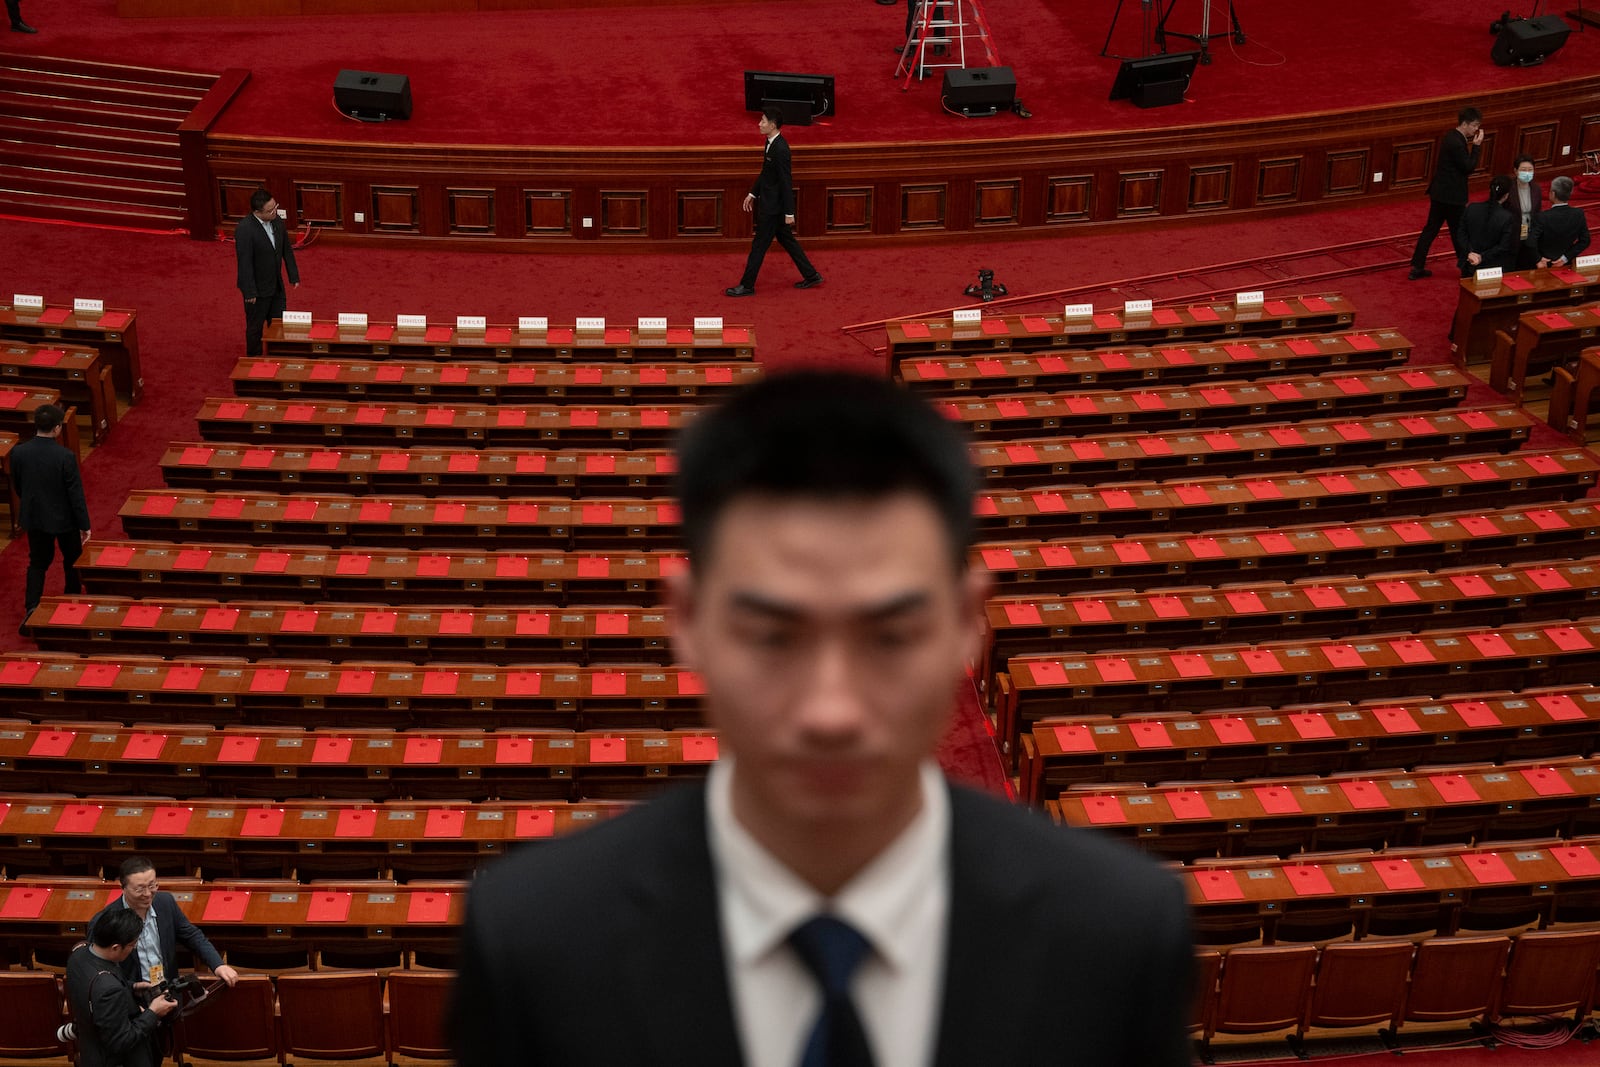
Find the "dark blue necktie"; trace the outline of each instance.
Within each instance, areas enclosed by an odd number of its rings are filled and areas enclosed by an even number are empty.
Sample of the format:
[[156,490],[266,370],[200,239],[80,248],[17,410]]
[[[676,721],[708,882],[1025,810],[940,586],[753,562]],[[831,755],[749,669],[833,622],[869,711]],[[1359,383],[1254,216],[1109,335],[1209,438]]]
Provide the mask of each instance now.
[[826,915],[815,917],[795,929],[789,936],[789,942],[818,981],[823,997],[821,1011],[805,1045],[798,1067],[871,1067],[873,1060],[863,1028],[850,994],[850,978],[870,949],[868,942],[855,928],[840,920]]

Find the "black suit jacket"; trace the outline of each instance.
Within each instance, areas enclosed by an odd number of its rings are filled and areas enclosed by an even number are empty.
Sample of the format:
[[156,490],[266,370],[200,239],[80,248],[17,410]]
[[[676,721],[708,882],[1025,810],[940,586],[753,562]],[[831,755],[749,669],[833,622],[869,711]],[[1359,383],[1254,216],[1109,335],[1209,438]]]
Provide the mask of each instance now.
[[1428,189],[1428,194],[1432,200],[1449,205],[1466,205],[1469,199],[1468,177],[1478,164],[1482,146],[1472,146],[1458,129],[1451,129],[1442,137],[1439,161]]
[[283,272],[286,267],[290,283],[298,284],[300,279],[285,221],[274,218],[271,223],[275,244],[268,239],[261,221],[252,213],[240,220],[236,227],[235,241],[238,270],[237,285],[245,299],[269,298],[283,289]]
[[66,989],[77,1030],[78,1067],[152,1067],[159,1062],[154,1037],[161,1019],[140,1004],[116,964],[95,956],[88,946],[77,947],[68,960],[65,976]]
[[1535,216],[1530,226],[1529,243],[1535,248],[1538,257],[1553,260],[1564,258],[1569,266],[1590,244],[1590,235],[1583,210],[1567,204],[1557,204]]
[[[176,945],[182,943],[213,972],[223,962],[220,955],[201,930],[187,919],[170,892],[157,892],[152,900],[151,911],[156,918],[159,942],[166,978],[172,978],[178,974]],[[142,980],[138,952],[133,952],[122,964],[122,974],[130,983]],[[97,923],[110,910],[124,907],[123,898],[119,895],[91,919],[88,930],[90,939]]]
[[1479,201],[1471,204],[1464,210],[1457,234],[1458,246],[1466,252],[1478,252],[1482,258],[1481,263],[1474,267],[1469,264],[1463,255],[1458,264],[1464,276],[1474,270],[1499,267],[1504,270],[1514,270],[1520,225],[1519,221],[1520,211],[1510,210],[1503,205],[1489,201]]
[[[461,1067],[501,1067],[516,1064],[736,1067],[742,1059],[722,946],[718,902],[707,837],[704,786],[683,786],[629,814],[569,838],[522,849],[483,871],[471,890],[451,1025]],[[935,1060],[939,1067],[1073,1063],[1074,1067],[1183,1067],[1191,1062],[1186,1035],[1192,961],[1187,908],[1180,884],[1144,857],[1092,831],[1061,828],[1028,811],[961,788],[952,788],[950,925]]]
[[755,212],[765,215],[791,216],[795,214],[795,198],[792,181],[790,149],[785,138],[780,133],[773,137],[765,152],[763,166],[750,191],[756,198]]
[[51,533],[63,533],[92,529],[76,456],[55,439],[36,436],[14,447],[10,459],[13,485],[20,502],[18,524],[21,529]]

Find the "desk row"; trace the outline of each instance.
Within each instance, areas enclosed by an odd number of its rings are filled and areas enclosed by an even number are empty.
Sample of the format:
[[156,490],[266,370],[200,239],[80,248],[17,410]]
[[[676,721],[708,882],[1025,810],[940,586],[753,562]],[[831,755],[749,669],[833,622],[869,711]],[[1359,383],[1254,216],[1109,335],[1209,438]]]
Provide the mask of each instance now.
[[93,797],[121,794],[191,798],[244,797],[287,799],[298,797],[392,798],[562,800],[632,797],[674,778],[701,775],[718,754],[718,737],[706,730],[615,730],[583,732],[515,727],[496,732],[470,729],[399,731],[378,729],[262,727],[217,728],[198,724],[152,724],[125,726],[95,722],[25,723],[0,721],[0,764],[8,791],[35,790],[37,795],[72,793]]
[[1600,761],[1592,759],[1506,767],[1490,764],[1394,771],[1315,781],[1258,779],[1237,783],[1143,787],[1085,787],[1064,792],[1046,805],[1053,818],[1069,824],[1098,827],[1161,857],[1189,861],[1208,857],[1284,855],[1300,851],[1417,846],[1453,842],[1483,843],[1600,833]]
[[1420,572],[1395,572],[1379,578],[1307,578],[1293,584],[1274,583],[1158,590],[1147,593],[1119,592],[992,598],[985,607],[993,661],[1003,662],[1015,655],[1056,651],[1143,647],[1261,639],[1289,632],[1345,636],[1377,630],[1423,629],[1474,624],[1495,626],[1588,614],[1600,596],[1600,564],[1567,561]]
[[280,397],[294,395],[338,399],[473,401],[492,403],[523,403],[558,398],[570,401],[659,402],[718,396],[762,377],[762,369],[755,363],[611,364],[384,361],[244,357],[230,374],[236,396]]
[[1567,268],[1508,272],[1497,280],[1479,284],[1475,278],[1462,279],[1459,284],[1458,299],[1450,336],[1452,354],[1458,365],[1483,361],[1489,357],[1495,331],[1512,328],[1521,314],[1528,310],[1576,303],[1600,296],[1600,272],[1590,268],[1582,272]]
[[674,501],[655,499],[496,498],[370,497],[252,493],[169,492],[137,490],[130,493],[119,512],[124,531],[132,538],[169,539],[182,536],[210,540],[243,540],[263,544],[333,544],[475,546],[484,544],[561,549],[662,548],[677,544],[678,507]]
[[1600,392],[1600,346],[1582,349],[1575,368],[1557,368],[1553,373],[1553,384],[1548,411],[1547,420],[1551,427],[1566,434],[1576,443],[1583,444],[1595,405],[1596,394]]
[[593,664],[611,662],[667,662],[669,629],[666,616],[658,609],[617,606],[560,609],[398,606],[343,603],[312,604],[148,598],[66,596],[44,598],[28,620],[30,635],[43,650],[91,653],[109,651],[162,655],[237,655],[255,659],[264,657],[447,659],[502,663],[525,663],[548,659]]
[[1582,500],[1535,507],[1433,514],[1425,518],[1371,519],[1357,524],[1325,523],[1200,534],[1150,534],[1122,538],[1092,537],[979,544],[971,554],[973,566],[981,564],[990,572],[999,595],[1071,593],[1110,588],[1152,588],[1181,582],[1215,584],[1248,580],[1297,579],[1314,570],[1344,574],[1369,574],[1408,568],[1491,563],[1512,560],[1548,560],[1589,555],[1600,536],[1600,508]]
[[1529,676],[1544,684],[1587,682],[1600,662],[1600,621],[1585,618],[1569,625],[1547,624],[1523,628],[1438,630],[1421,635],[1366,635],[1350,640],[1285,640],[1252,645],[1211,646],[1076,658],[1048,655],[1012,657],[1007,668],[1008,684],[995,691],[1002,738],[1015,743],[1022,729],[1045,717],[1086,713],[1113,714],[1268,705],[1277,707],[1306,701],[1367,698],[1379,682],[1388,696],[1452,693],[1522,685]]
[[673,666],[492,665],[436,663],[285,661],[259,664],[215,658],[187,660],[132,656],[75,657],[67,654],[14,652],[0,655],[0,695],[13,716],[52,721],[80,714],[107,721],[164,721],[214,724],[325,725],[331,719],[350,726],[408,727],[679,728],[701,726],[702,680],[691,671]]
[[111,363],[95,349],[69,346],[47,347],[0,342],[0,383],[9,388],[38,388],[58,390],[65,399],[89,412],[93,441],[98,445],[118,419],[116,394]]
[[575,407],[558,403],[490,406],[474,402],[434,403],[427,400],[400,402],[209,398],[196,416],[201,435],[208,441],[279,441],[313,445],[343,441],[363,445],[408,444],[511,447],[545,446],[662,448],[670,445],[678,429],[699,410],[694,404],[647,406],[616,405]]
[[1268,376],[1317,374],[1335,370],[1376,369],[1406,363],[1413,346],[1399,331],[1390,329],[1292,337],[1247,339],[1223,344],[1200,344],[1019,354],[1001,352],[983,356],[944,355],[902,360],[895,369],[897,380],[923,396],[987,395],[1023,391],[1056,391],[1071,388],[1124,389],[1138,385],[1191,383],[1211,379],[1253,379]]
[[111,362],[118,390],[136,404],[142,395],[143,383],[137,327],[137,315],[133,310],[119,309],[78,312],[73,308],[55,305],[40,309],[0,307],[0,338],[29,344],[59,347],[63,345],[82,346],[95,349]]
[[1147,343],[1178,339],[1197,340],[1227,337],[1332,330],[1351,326],[1356,315],[1352,301],[1335,293],[1274,299],[1256,307],[1214,303],[1152,309],[1146,313],[1106,310],[1079,317],[1056,313],[995,316],[974,322],[956,322],[952,319],[896,321],[886,324],[892,366],[906,359],[948,352],[1034,351],[1066,347],[1101,347],[1114,344]]
[[1059,433],[1104,433],[1109,425],[1145,432],[1187,426],[1220,426],[1407,411],[1422,412],[1452,407],[1464,399],[1474,380],[1455,368],[1434,366],[1394,371],[1358,371],[1332,376],[1302,376],[1258,382],[1216,383],[1204,386],[1157,386],[1142,390],[1062,394],[1034,393],[998,398],[976,398],[938,401],[936,406],[979,438],[1007,440]]
[[0,385],[0,430],[27,439],[34,435],[33,413],[38,407],[48,404],[64,407],[66,416],[60,442],[80,455],[82,450],[79,432],[77,406],[66,403],[59,390],[34,387],[16,388]]
[[1538,502],[1583,497],[1600,477],[1600,462],[1587,452],[1570,449],[1558,452],[1520,452],[1504,457],[1472,457],[1435,463],[1397,462],[1308,473],[1267,474],[1258,478],[1207,478],[1184,482],[1122,483],[1097,488],[1075,485],[1044,486],[1018,492],[980,492],[975,502],[979,537],[990,540],[1010,534],[1049,537],[1080,535],[1091,529],[1121,532],[1148,530],[1196,530],[1291,521],[1308,513],[1351,519],[1367,519],[1387,514],[1423,514],[1452,507]]
[[1594,754],[1600,737],[1600,691],[1584,683],[1518,693],[1465,693],[1446,699],[1371,698],[1361,703],[1300,704],[1291,709],[1154,713],[1121,717],[1094,715],[1040,719],[1022,739],[1021,796],[1036,805],[1072,786],[1186,780],[1228,780],[1283,774],[1331,775],[1381,771],[1441,760],[1460,763],[1506,759],[1556,759]]
[[268,356],[412,357],[515,360],[520,358],[652,360],[665,359],[752,360],[755,355],[755,333],[751,325],[722,325],[719,318],[715,327],[663,326],[648,330],[621,324],[586,326],[584,319],[572,324],[549,324],[546,319],[528,323],[527,327],[480,323],[475,329],[441,323],[412,326],[395,321],[346,325],[328,320],[306,324],[271,321],[263,331],[263,349]]
[[139,597],[158,591],[163,595],[378,602],[410,605],[415,603],[538,605],[660,604],[664,579],[683,570],[686,560],[677,552],[632,550],[607,554],[583,552],[459,549],[356,548],[339,550],[323,547],[285,546],[280,549],[234,543],[90,541],[76,568],[90,593]]
[[1575,357],[1582,347],[1593,344],[1600,333],[1600,303],[1592,303],[1577,307],[1525,312],[1519,316],[1513,332],[1497,331],[1490,361],[1489,380],[1491,387],[1514,398],[1522,394],[1530,374]]

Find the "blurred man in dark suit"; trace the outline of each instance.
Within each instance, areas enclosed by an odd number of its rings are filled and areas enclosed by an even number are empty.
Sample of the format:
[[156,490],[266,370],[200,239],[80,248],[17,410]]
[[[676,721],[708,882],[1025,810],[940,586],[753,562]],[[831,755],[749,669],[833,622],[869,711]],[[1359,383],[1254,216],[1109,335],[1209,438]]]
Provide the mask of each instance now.
[[1569,267],[1590,244],[1590,235],[1583,210],[1573,206],[1569,202],[1575,183],[1570,177],[1560,176],[1551,181],[1552,206],[1535,216],[1530,227],[1529,241],[1537,253],[1536,267]]
[[[1446,224],[1454,246],[1462,213],[1469,199],[1468,178],[1479,162],[1483,137],[1481,112],[1469,106],[1459,112],[1457,126],[1445,134],[1441,141],[1439,159],[1427,191],[1430,199],[1430,212],[1419,236],[1413,253],[1408,279],[1414,280],[1432,275],[1425,262],[1441,224]],[[1456,245],[1457,259],[1463,255],[1462,249]]]
[[251,198],[251,214],[240,220],[235,231],[236,254],[238,266],[237,284],[244,298],[246,325],[246,354],[259,356],[262,351],[262,334],[266,322],[281,318],[286,307],[284,272],[286,267],[289,284],[297,288],[301,282],[286,224],[277,215],[279,204],[266,189],[256,189]]
[[794,286],[803,289],[818,285],[823,279],[807,258],[793,232],[796,208],[791,169],[790,146],[780,133],[783,121],[781,112],[775,105],[764,108],[758,127],[766,142],[762,170],[741,204],[744,212],[754,214],[755,233],[746,266],[739,285],[725,289],[726,295],[735,297],[753,295],[757,276],[768,249],[775,238],[790,256],[802,277]]
[[78,1043],[78,1067],[156,1067],[162,1058],[158,1033],[162,1021],[179,1006],[176,1000],[166,995],[155,997],[144,1007],[123,972],[123,962],[136,952],[143,923],[132,911],[125,911],[91,929],[89,942],[78,947],[68,959],[65,976],[67,998],[73,1012],[72,1035]]
[[26,576],[23,633],[27,618],[42,597],[46,575],[58,547],[61,554],[66,593],[71,596],[82,592],[75,565],[92,528],[75,454],[59,443],[65,412],[56,405],[44,404],[34,410],[35,437],[14,447],[10,460],[13,487],[20,502],[18,525],[28,535],[29,561]]

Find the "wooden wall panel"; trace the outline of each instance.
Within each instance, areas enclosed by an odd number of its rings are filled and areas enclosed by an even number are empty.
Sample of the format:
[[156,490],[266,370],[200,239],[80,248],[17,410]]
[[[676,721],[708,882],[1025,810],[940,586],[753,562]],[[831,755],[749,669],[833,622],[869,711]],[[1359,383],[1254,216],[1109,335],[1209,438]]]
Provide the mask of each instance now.
[[1021,209],[1022,184],[1020,179],[1005,180],[977,181],[974,186],[975,191],[973,215],[973,226],[978,227],[1015,226],[1018,222]]
[[1187,208],[1188,212],[1204,212],[1224,210],[1232,206],[1232,196],[1234,165],[1227,163],[1192,167],[1190,173]]
[[1559,149],[1559,125],[1553,122],[1547,122],[1522,126],[1517,133],[1516,146],[1513,157],[1525,154],[1531,156],[1537,167],[1547,167],[1556,163]]
[[707,190],[679,190],[677,196],[676,235],[681,236],[721,236],[723,224],[723,205],[726,199],[724,191],[720,189]]
[[1152,217],[1160,214],[1161,201],[1164,172],[1159,170],[1133,172],[1124,172],[1118,175],[1116,214],[1118,218]]
[[216,184],[218,195],[218,214],[219,224],[231,229],[234,224],[251,212],[250,205],[251,196],[262,183],[261,179],[235,179],[224,178],[218,180]]
[[873,190],[869,187],[841,187],[827,189],[826,194],[827,211],[825,221],[825,232],[831,234],[864,233],[871,232],[873,220]]
[[901,230],[937,230],[946,228],[947,213],[948,185],[944,183],[935,184],[903,185],[901,191]]
[[529,236],[570,236],[572,232],[572,190],[524,190],[525,233]]
[[374,232],[422,234],[421,199],[418,187],[375,186],[371,190],[371,225]]
[[314,183],[294,182],[295,215],[299,223],[332,228],[342,228],[344,219],[343,206],[343,186],[339,183]]
[[1301,199],[1301,180],[1303,156],[1261,160],[1257,167],[1256,203],[1260,205],[1272,205],[1292,203]]
[[1435,164],[1437,142],[1433,141],[1411,141],[1404,143],[1396,143],[1393,148],[1389,170],[1386,180],[1391,190],[1425,188],[1430,182]]
[[600,211],[599,228],[602,236],[643,236],[648,230],[648,194],[643,191],[603,191],[600,195]]
[[1367,148],[1329,152],[1327,158],[1323,196],[1327,198],[1355,196],[1367,191],[1370,172],[1368,164],[1370,152]]
[[1094,198],[1094,179],[1092,175],[1053,176],[1046,179],[1046,200],[1044,218],[1047,223],[1056,223],[1088,220],[1091,216]]
[[491,189],[448,188],[444,191],[448,205],[448,221],[449,233],[456,235],[476,235],[493,234],[495,230],[495,191]]
[[1579,124],[1579,135],[1575,138],[1576,144],[1575,150],[1580,156],[1584,153],[1594,151],[1600,151],[1600,114],[1592,114],[1583,117]]

